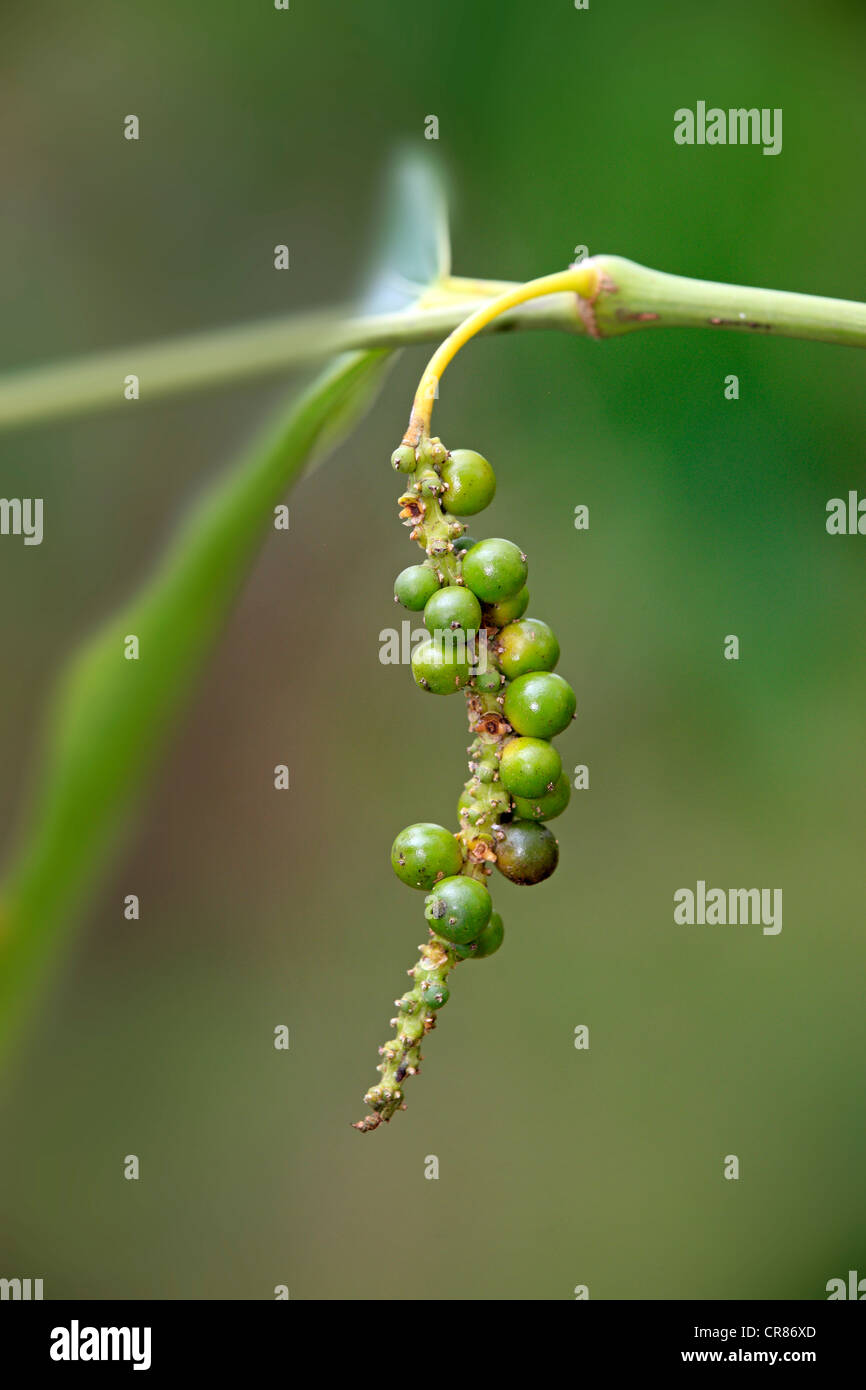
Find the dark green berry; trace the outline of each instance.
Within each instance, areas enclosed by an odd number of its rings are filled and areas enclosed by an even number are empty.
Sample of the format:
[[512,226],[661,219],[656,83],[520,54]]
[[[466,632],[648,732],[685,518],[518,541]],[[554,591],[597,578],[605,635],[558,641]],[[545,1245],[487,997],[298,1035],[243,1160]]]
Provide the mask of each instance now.
[[537,619],[525,618],[509,624],[503,628],[499,635],[500,662],[502,669],[509,680],[530,672],[553,670],[559,660],[560,648],[556,636],[547,624]]
[[558,674],[550,672],[534,672],[520,676],[509,685],[504,702],[505,717],[517,733],[535,738],[550,739],[565,729],[576,711],[576,697],[572,687]]
[[561,761],[559,753],[548,741],[535,738],[518,737],[510,740],[502,750],[500,765],[500,775],[503,787],[513,796],[541,796],[554,786],[561,773]]
[[557,780],[552,790],[539,797],[527,798],[520,796],[514,796],[514,813],[517,818],[528,820],[547,821],[556,817],[564,811],[569,803],[571,794],[571,783],[567,774],[563,772]]
[[455,554],[461,554],[473,547],[477,543],[474,537],[464,535],[454,540],[453,545],[453,550]]
[[494,604],[513,595],[525,585],[527,574],[526,558],[515,544],[502,538],[491,538],[479,542],[464,554],[462,571],[465,582],[483,603]]
[[496,489],[496,480],[494,470],[486,459],[472,450],[459,449],[453,451],[442,466],[441,475],[446,487],[443,502],[446,510],[456,516],[474,515],[486,508],[492,500]]
[[411,887],[429,892],[438,880],[458,874],[462,864],[462,853],[457,840],[447,829],[434,823],[417,823],[407,827],[399,833],[393,844],[391,852],[391,863],[395,873],[401,881]]
[[523,616],[529,603],[529,592],[525,585],[510,597],[488,607],[486,615],[489,625],[501,628]]
[[487,888],[477,880],[463,875],[459,875],[441,880],[426,899],[425,916],[433,931],[447,940],[459,944],[465,944],[478,938],[489,921],[492,910],[492,903]]
[[424,622],[430,632],[449,630],[478,631],[481,625],[481,607],[475,595],[464,586],[454,585],[446,585],[431,596],[424,610]]
[[551,875],[557,866],[559,854],[557,841],[547,826],[532,821],[516,820],[501,827],[502,838],[497,845],[497,868],[511,881],[520,885],[531,885],[542,881]]
[[445,695],[453,693],[466,685],[470,677],[470,666],[465,639],[460,635],[439,633],[435,639],[431,638],[420,643],[412,652],[411,661],[413,677],[420,687],[434,694]]
[[412,611],[421,611],[439,588],[439,582],[435,572],[430,566],[421,564],[408,567],[397,576],[394,587],[395,597],[406,608]]
[[392,467],[397,471],[407,474],[412,473],[416,468],[417,463],[414,449],[410,446],[404,445],[400,445],[392,454],[391,459]]
[[494,954],[502,944],[504,936],[504,928],[502,918],[500,914],[493,912],[489,921],[480,936],[476,940],[465,945],[456,947],[456,955],[461,959],[480,959]]
[[446,985],[436,980],[428,980],[420,987],[420,993],[423,1003],[433,1010],[438,1010],[449,1000],[450,993]]

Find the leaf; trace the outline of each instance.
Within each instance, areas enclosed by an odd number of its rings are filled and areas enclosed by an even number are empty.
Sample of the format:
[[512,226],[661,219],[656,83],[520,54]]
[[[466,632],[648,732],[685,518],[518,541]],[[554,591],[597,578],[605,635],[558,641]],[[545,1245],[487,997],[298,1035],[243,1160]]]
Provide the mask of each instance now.
[[[363,407],[368,397],[358,389],[379,379],[388,354],[371,351],[344,358],[315,382],[280,422],[200,504],[188,518],[144,591],[102,628],[73,660],[56,690],[46,730],[41,773],[22,849],[0,893],[0,1045],[4,1040],[50,952],[60,926],[67,922],[87,883],[115,841],[135,794],[153,768],[161,743],[221,625],[256,552],[275,507],[301,469],[333,414],[353,399]],[[125,642],[132,635],[138,639],[139,659],[125,659]],[[355,422],[344,414],[343,429]]]
[[[325,371],[191,512],[141,593],[104,625],[71,662],[55,691],[44,739],[41,769],[20,849],[0,891],[0,1049],[12,1037],[89,883],[115,844],[130,809],[156,763],[162,745],[225,618],[273,518],[273,509],[313,456],[331,447],[355,425],[382,381],[390,359],[387,350],[348,353]],[[422,230],[409,213],[408,204],[419,191],[417,166],[409,178],[403,166],[392,201],[391,251],[398,276],[433,263],[434,249],[430,228],[412,266],[407,237]],[[126,640],[138,638],[138,660],[125,657]]]
[[367,281],[368,287],[362,298],[362,312],[370,314],[393,312],[409,306],[427,287],[450,274],[451,262],[446,196],[438,167],[422,155],[407,152],[397,156],[388,175],[376,253]]

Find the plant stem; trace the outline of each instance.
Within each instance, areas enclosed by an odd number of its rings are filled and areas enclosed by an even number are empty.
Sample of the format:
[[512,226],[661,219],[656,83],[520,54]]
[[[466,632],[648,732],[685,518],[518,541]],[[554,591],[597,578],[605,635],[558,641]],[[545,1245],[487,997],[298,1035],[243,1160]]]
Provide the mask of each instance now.
[[378,1049],[383,1061],[377,1066],[383,1078],[366,1092],[364,1100],[372,1112],[351,1126],[364,1133],[377,1129],[380,1123],[389,1121],[397,1110],[406,1108],[402,1089],[406,1077],[417,1075],[423,1058],[420,1049],[423,1038],[436,1027],[437,1011],[425,1004],[421,991],[426,986],[439,989],[447,999],[447,977],[457,962],[455,946],[431,932],[429,940],[418,948],[421,954],[417,964],[407,972],[415,983],[403,996],[395,1001],[398,1012],[390,1021],[396,1035]]
[[[0,430],[129,405],[123,394],[126,375],[135,374],[140,380],[140,403],[229,384],[241,384],[274,375],[356,348],[397,347],[443,338],[481,303],[501,293],[507,282],[462,281],[450,278],[407,310],[351,318],[330,312],[295,315],[86,356],[77,360],[18,370],[0,377]],[[496,324],[497,329],[513,326],[580,331],[581,326],[570,302],[565,298],[546,313],[533,312],[534,304],[510,323]]]
[[508,310],[552,294],[569,293],[591,301],[598,288],[599,274],[591,261],[581,266],[574,266],[565,271],[538,278],[516,287],[510,287],[488,304],[482,305],[457,326],[433,354],[423,374],[413,402],[409,425],[401,443],[414,448],[429,435],[433,408],[439,382],[447,366],[468,341]]
[[[0,430],[127,404],[122,393],[127,374],[140,377],[142,401],[273,375],[344,349],[395,347],[443,339],[472,314],[502,295],[524,289],[514,283],[445,277],[409,308],[395,313],[352,317],[318,313],[292,316],[98,354],[70,362],[18,370],[0,377]],[[700,326],[866,347],[866,305],[852,301],[703,281],[658,272],[617,256],[599,256],[581,263],[575,270],[598,272],[596,292],[578,300],[572,290],[529,302],[520,302],[481,331],[548,327],[603,339],[650,326]]]
[[605,255],[595,259],[603,277],[587,328],[591,335],[605,338],[649,326],[681,326],[721,329],[866,347],[866,304],[787,291],[772,290],[699,280],[660,272],[619,257]]

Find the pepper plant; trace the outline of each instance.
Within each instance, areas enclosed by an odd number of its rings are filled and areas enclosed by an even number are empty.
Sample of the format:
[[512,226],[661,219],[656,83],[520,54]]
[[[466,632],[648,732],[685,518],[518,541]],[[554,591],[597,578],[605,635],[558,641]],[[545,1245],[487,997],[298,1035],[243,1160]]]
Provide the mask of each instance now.
[[[548,824],[568,806],[569,786],[554,742],[575,714],[575,692],[556,671],[560,649],[551,628],[529,613],[528,558],[512,540],[467,536],[465,518],[477,516],[492,498],[496,479],[489,463],[472,449],[448,450],[430,430],[438,380],[453,357],[477,332],[550,328],[599,340],[667,325],[866,346],[866,304],[699,281],[647,269],[621,257],[600,255],[523,285],[452,276],[445,213],[438,181],[424,163],[410,162],[397,171],[381,261],[357,312],[300,315],[0,377],[0,431],[123,405],[123,382],[134,366],[143,384],[139,408],[166,394],[211,388],[334,358],[191,511],[142,591],[106,620],[61,673],[50,707],[33,791],[0,886],[0,1051],[15,1037],[144,784],[288,488],[354,426],[381,385],[395,349],[444,338],[421,378],[406,433],[391,459],[401,477],[400,514],[424,555],[396,578],[395,598],[411,611],[422,612],[430,636],[412,654],[412,675],[424,694],[465,693],[470,729],[468,778],[459,799],[456,832],[430,823],[408,826],[393,841],[392,864],[397,877],[424,896],[429,936],[397,1008],[394,1037],[382,1047],[382,1078],[367,1094],[370,1113],[355,1127],[372,1131],[404,1104],[404,1080],[419,1068],[421,1042],[448,998],[449,980],[457,964],[490,956],[501,946],[505,928],[488,891],[493,868],[515,882],[531,886],[554,872],[559,850]],[[145,659],[132,665],[123,660],[124,640],[134,632]]]

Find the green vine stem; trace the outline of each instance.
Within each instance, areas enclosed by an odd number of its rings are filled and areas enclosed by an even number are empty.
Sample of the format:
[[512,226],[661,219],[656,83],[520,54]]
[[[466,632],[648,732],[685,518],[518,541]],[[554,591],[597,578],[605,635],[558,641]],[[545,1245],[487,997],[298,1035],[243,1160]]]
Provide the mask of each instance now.
[[[360,316],[321,313],[294,315],[153,344],[133,345],[67,362],[17,370],[0,377],[0,430],[124,405],[123,380],[129,372],[141,377],[141,402],[185,392],[252,380],[318,360],[345,349],[393,348],[440,339],[461,324],[471,312],[505,292],[520,288],[514,283],[445,276],[409,308],[392,313]],[[616,256],[600,255],[581,264],[598,272],[597,293],[579,302],[570,292],[520,305],[490,324],[486,331],[535,328],[561,330],[602,339],[649,327],[689,326],[866,347],[866,304],[793,292],[731,285],[668,274]]]
[[436,1026],[436,1013],[426,1005],[422,990],[437,993],[440,999],[447,999],[446,979],[456,963],[456,948],[432,933],[430,940],[419,948],[421,955],[419,961],[408,973],[415,981],[415,986],[397,1000],[398,1014],[390,1021],[396,1035],[380,1048],[382,1080],[367,1091],[364,1099],[372,1112],[352,1126],[362,1132],[373,1131],[380,1123],[389,1121],[397,1109],[405,1109],[402,1087],[405,1077],[419,1074],[422,1058],[420,1049],[422,1038]]

